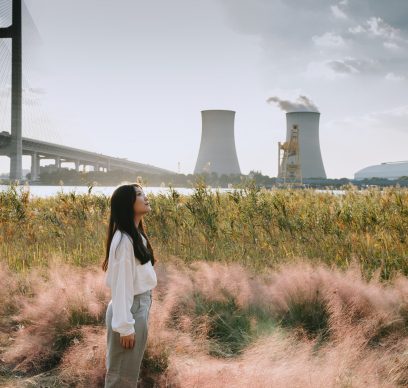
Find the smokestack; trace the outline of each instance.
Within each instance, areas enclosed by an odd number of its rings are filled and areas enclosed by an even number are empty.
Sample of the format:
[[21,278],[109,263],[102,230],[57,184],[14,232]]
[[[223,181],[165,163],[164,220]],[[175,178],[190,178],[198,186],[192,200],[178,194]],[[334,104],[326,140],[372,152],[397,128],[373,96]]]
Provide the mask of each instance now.
[[[294,126],[298,126],[299,136],[299,148],[301,172],[303,178],[326,178],[326,175],[322,159],[319,140],[319,124],[320,112],[304,111],[286,112],[287,127],[286,140],[289,143],[291,130]],[[288,158],[288,163],[290,163],[291,157]]]
[[195,175],[203,172],[215,172],[219,174],[241,174],[235,147],[234,130],[235,111],[225,110],[201,110],[202,124],[202,132],[199,152],[194,172]]

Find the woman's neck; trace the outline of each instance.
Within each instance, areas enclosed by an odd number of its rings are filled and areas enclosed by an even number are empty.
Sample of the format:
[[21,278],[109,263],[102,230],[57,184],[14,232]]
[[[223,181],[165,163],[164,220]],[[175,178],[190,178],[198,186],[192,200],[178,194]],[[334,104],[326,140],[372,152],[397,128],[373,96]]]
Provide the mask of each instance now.
[[139,228],[139,224],[141,220],[141,217],[135,217],[134,220],[135,227],[138,229]]

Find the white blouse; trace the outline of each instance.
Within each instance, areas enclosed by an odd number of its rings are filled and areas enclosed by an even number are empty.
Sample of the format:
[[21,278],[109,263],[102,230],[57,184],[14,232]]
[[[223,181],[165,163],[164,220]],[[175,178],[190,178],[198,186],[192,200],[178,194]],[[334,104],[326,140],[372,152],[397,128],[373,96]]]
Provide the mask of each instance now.
[[[133,242],[130,236],[126,233],[116,230],[113,236],[110,248],[108,266],[106,273],[105,284],[111,289],[112,299],[111,298],[113,316],[112,319],[112,330],[120,333],[121,337],[134,333],[134,325],[135,321],[130,309],[133,303],[134,295],[139,294],[156,287],[157,283],[156,273],[152,264],[150,261],[142,265],[139,259],[135,257],[133,249]],[[143,235],[141,235],[145,247],[147,242]]]

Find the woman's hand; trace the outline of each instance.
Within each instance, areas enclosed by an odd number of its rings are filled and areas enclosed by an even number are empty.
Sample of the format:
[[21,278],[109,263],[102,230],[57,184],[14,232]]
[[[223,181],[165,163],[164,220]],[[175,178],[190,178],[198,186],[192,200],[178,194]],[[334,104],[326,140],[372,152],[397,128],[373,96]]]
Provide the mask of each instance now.
[[135,341],[135,333],[132,333],[132,334],[125,336],[120,336],[120,343],[122,346],[123,347],[127,349],[131,349],[134,347]]

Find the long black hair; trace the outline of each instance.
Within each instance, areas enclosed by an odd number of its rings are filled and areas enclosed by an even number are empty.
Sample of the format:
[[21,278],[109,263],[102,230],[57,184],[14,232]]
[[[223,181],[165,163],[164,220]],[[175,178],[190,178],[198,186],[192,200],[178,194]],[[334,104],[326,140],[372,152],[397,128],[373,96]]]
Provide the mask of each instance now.
[[[128,184],[117,187],[113,193],[110,200],[110,214],[106,245],[105,259],[102,265],[102,269],[106,271],[108,267],[109,253],[112,239],[116,230],[127,233],[133,242],[133,248],[135,257],[140,260],[142,265],[151,261],[153,266],[155,261],[153,250],[146,235],[143,219],[141,219],[137,228],[134,222],[134,204],[137,198],[136,187],[142,188],[139,184],[135,183],[133,184]],[[147,242],[147,248],[143,243],[141,235],[143,235]]]

